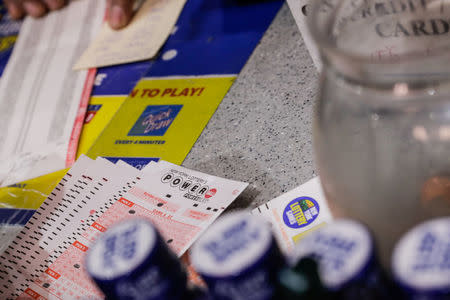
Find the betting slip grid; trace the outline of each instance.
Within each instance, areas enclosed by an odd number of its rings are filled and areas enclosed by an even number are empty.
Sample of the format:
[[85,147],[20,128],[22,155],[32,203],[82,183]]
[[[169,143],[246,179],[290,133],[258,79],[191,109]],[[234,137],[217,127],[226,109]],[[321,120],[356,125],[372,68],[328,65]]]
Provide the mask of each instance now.
[[[332,221],[332,216],[322,189],[319,177],[315,177],[290,191],[281,195],[254,209],[251,213],[262,217],[271,224],[275,236],[281,249],[286,255],[290,255],[293,251],[297,243],[307,234],[312,231],[324,226]],[[305,207],[299,204],[305,202]]]
[[[193,242],[243,190],[248,184],[223,179],[190,170],[162,161],[156,164],[144,169],[143,179],[125,195],[118,200],[87,229],[48,269],[25,290],[21,297],[40,297],[45,300],[44,294],[50,299],[103,299],[103,295],[96,287],[87,274],[83,264],[85,254],[97,237],[115,222],[137,217],[145,218],[149,220],[156,226],[167,243],[179,257],[188,249]],[[194,191],[196,195],[205,195],[203,204],[186,198],[187,191]],[[215,206],[208,200],[217,196]],[[216,191],[221,189],[221,193]]]
[[137,181],[139,171],[132,168],[118,167],[105,160],[92,161],[86,157],[82,157],[63,178],[36,212],[7,249],[0,257],[0,294],[2,298],[12,299],[16,297],[41,273],[74,241],[86,226],[90,225],[113,200],[123,194],[124,190],[115,191],[117,195],[111,195],[107,188],[122,183],[126,188]]
[[115,165],[104,159],[93,161],[86,157],[82,156],[56,187],[1,257],[0,296],[6,299],[79,299],[83,297],[102,299],[103,295],[90,280],[83,266],[84,255],[94,240],[113,223],[130,218],[139,217],[148,219],[154,223],[175,253],[180,256],[188,249],[193,242],[248,185],[244,183],[225,179],[190,170],[162,161],[150,164],[140,171],[120,161]]

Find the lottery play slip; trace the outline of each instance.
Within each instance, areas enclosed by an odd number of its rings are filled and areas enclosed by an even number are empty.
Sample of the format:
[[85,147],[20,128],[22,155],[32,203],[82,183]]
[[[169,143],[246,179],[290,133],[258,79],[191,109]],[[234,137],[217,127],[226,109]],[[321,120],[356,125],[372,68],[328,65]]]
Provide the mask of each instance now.
[[319,177],[315,177],[302,185],[254,209],[252,213],[256,215],[260,215],[273,225],[272,227],[276,238],[283,252],[288,255],[291,254],[296,244],[309,233],[324,226],[332,221],[332,216],[324,195],[321,185]]
[[0,256],[0,299],[104,299],[103,295],[89,278],[84,266],[85,254],[97,237],[107,230],[115,222],[136,217],[148,219],[157,227],[165,241],[178,256],[182,255],[200,235],[246,187],[246,183],[221,178],[184,168],[164,161],[152,162],[142,170],[136,169],[121,161],[114,164],[105,159],[99,158],[94,160],[82,155],[59,183],[13,241]]

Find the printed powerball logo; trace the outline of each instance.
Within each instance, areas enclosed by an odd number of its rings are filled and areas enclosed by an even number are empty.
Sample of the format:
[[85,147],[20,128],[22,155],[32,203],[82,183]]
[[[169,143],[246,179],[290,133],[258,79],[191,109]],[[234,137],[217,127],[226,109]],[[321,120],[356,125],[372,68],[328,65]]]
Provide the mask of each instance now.
[[310,224],[318,217],[320,209],[317,201],[312,198],[308,197],[299,197],[290,202],[286,207],[283,213],[283,219],[285,223],[288,227],[295,228],[301,228],[306,226]]
[[181,109],[183,105],[151,105],[146,107],[146,108],[134,125],[128,134],[128,136],[163,136],[174,120]]

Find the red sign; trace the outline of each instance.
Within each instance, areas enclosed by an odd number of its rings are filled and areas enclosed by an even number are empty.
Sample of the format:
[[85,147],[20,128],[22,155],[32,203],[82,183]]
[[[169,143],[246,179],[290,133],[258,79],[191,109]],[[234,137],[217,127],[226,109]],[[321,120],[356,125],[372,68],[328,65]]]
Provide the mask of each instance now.
[[46,273],[50,276],[54,278],[54,279],[58,279],[61,275],[58,273],[49,268],[44,272]]
[[73,245],[77,248],[84,252],[86,252],[88,249],[88,247],[84,245],[77,241],[75,241]]
[[120,198],[119,201],[120,202],[123,204],[127,205],[127,206],[131,207],[135,204],[134,203],[124,198]]
[[92,225],[92,227],[93,227],[98,230],[102,232],[105,232],[106,230],[106,228],[105,227],[101,225],[96,222],[95,221]]
[[28,288],[23,292],[26,294],[30,296],[34,299],[44,300],[47,298],[45,298],[33,290],[29,288]]

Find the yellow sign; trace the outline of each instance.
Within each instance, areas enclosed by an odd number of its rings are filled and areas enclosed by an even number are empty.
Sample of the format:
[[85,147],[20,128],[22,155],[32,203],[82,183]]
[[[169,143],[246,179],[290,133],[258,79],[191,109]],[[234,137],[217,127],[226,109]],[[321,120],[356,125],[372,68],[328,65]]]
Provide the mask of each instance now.
[[[87,152],[90,157],[104,156],[109,157],[146,157],[160,158],[180,165],[184,159],[235,79],[235,75],[228,77],[203,77],[172,79],[145,79],[140,81],[129,96],[92,96],[81,136],[78,151],[78,156]],[[37,209],[68,170],[61,170],[56,172],[25,181],[12,186],[0,188],[0,208],[14,208]]]
[[235,76],[226,77],[207,76],[203,77],[168,78],[158,79],[143,79],[136,86],[87,153],[92,159],[98,156],[120,158],[154,158],[163,159],[176,164],[181,164],[235,79]]
[[114,115],[126,99],[128,96],[95,96],[91,97],[85,120],[78,147],[77,158],[82,154],[86,154],[88,150],[93,144],[103,130],[111,120]]
[[36,209],[38,208],[51,192],[67,171],[67,169],[48,174],[22,182],[11,186],[0,188],[0,208],[13,208]]
[[0,37],[0,52],[5,51],[13,46],[17,39],[17,36],[13,35],[15,36],[10,36]]

